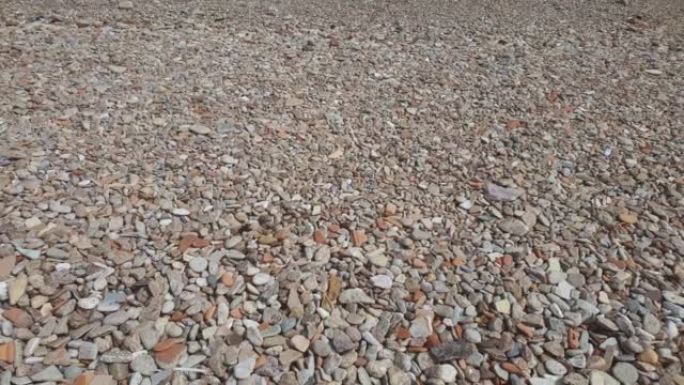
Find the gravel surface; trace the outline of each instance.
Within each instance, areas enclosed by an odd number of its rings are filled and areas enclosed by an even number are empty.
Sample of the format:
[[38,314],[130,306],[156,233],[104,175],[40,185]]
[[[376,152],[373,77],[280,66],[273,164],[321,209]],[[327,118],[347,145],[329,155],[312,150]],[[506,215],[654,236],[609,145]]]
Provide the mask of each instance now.
[[588,385],[684,384],[684,1],[517,1],[353,2],[17,1],[1,0],[0,13],[0,385],[42,383],[158,385],[162,384],[347,385],[476,384]]

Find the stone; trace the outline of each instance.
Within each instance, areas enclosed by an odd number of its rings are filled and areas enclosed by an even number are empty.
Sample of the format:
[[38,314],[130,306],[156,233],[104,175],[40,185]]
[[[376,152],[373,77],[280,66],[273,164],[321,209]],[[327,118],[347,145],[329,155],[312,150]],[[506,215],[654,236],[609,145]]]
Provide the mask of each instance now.
[[458,373],[455,367],[449,364],[442,364],[434,367],[435,369],[432,374],[432,377],[438,379],[447,383],[451,383],[455,382]]
[[32,375],[31,376],[31,380],[37,382],[59,382],[63,380],[64,376],[60,370],[56,366],[52,365],[47,367],[40,371]]
[[492,201],[513,201],[517,199],[524,194],[524,190],[516,188],[504,187],[491,183],[487,183],[485,191],[485,198]]
[[334,332],[332,340],[332,344],[335,350],[339,353],[343,353],[353,349],[357,346],[356,345],[347,334],[339,330],[334,330]]
[[343,290],[339,296],[338,301],[343,304],[357,304],[355,303],[369,304],[375,301],[365,293],[363,289],[357,288]]
[[119,9],[126,10],[132,9],[134,6],[132,1],[130,0],[124,0],[119,2],[118,7]]
[[91,342],[82,342],[79,347],[78,354],[78,358],[81,360],[92,361],[96,359],[98,352],[98,348],[96,344]]
[[620,382],[611,376],[607,373],[599,370],[593,370],[590,374],[590,385],[620,385]]
[[194,124],[188,127],[188,129],[193,133],[200,135],[207,135],[211,133],[212,133],[212,129],[204,125],[200,124]]
[[190,260],[188,264],[192,270],[198,273],[200,273],[206,270],[208,266],[208,262],[205,258],[199,257],[195,257]]
[[558,361],[553,359],[549,359],[544,362],[544,365],[548,372],[554,375],[561,376],[565,375],[567,372],[567,368],[562,364]]
[[639,374],[636,368],[632,365],[626,362],[618,362],[613,366],[612,371],[613,376],[618,380],[624,385],[632,385],[636,384],[639,378]]
[[566,385],[587,385],[589,384],[589,380],[581,374],[576,372],[572,372],[563,377],[563,384]]
[[371,282],[374,287],[384,289],[389,289],[393,286],[393,282],[392,278],[386,275],[377,275],[372,277],[371,278]]
[[503,232],[519,236],[523,236],[529,232],[528,226],[522,221],[516,218],[506,218],[499,223],[499,227]]
[[251,356],[241,360],[234,366],[233,370],[233,374],[235,378],[240,380],[244,379],[249,378],[253,371],[255,367],[256,362],[256,358],[253,356]]
[[133,359],[130,363],[130,367],[133,372],[141,373],[142,375],[149,376],[157,370],[157,366],[153,357],[147,354],[142,354]]
[[305,337],[301,335],[294,335],[290,340],[290,345],[297,350],[303,353],[307,351],[309,347],[310,343],[308,339]]
[[473,346],[468,342],[461,340],[456,340],[440,344],[432,348],[430,352],[437,362],[443,363],[458,359],[464,359],[471,355],[474,351]]

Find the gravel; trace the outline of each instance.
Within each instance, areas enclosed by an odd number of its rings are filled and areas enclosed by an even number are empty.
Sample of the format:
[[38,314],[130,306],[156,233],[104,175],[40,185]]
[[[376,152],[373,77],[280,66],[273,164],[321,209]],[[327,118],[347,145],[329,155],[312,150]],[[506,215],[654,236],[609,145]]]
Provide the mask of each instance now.
[[87,4],[21,0],[4,3],[0,15],[0,298],[0,384],[56,383],[197,384],[448,384],[681,384],[684,313],[684,159],[683,2],[661,0],[588,2],[541,1],[319,2],[168,2],[96,1]]

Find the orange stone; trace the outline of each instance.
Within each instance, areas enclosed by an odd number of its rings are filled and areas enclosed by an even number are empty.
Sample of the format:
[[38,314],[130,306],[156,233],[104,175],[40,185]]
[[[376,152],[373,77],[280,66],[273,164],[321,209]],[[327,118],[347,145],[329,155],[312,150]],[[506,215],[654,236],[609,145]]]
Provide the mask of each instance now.
[[73,383],[73,385],[89,385],[95,376],[94,372],[92,371],[86,371],[77,376]]
[[218,306],[214,305],[210,307],[204,312],[204,319],[207,323],[208,322],[213,319],[214,315]]
[[325,244],[326,242],[326,236],[322,230],[317,229],[314,233],[313,236],[314,241],[318,244]]
[[233,273],[227,272],[221,276],[221,281],[224,285],[228,287],[232,287],[234,285],[235,281],[235,279]]
[[381,230],[385,230],[389,229],[389,225],[385,220],[381,218],[377,218],[376,221],[376,226]]
[[159,342],[153,347],[153,351],[158,352],[160,352],[171,348],[175,345],[179,345],[182,340],[178,339],[170,338],[163,340]]
[[366,235],[364,230],[356,230],[352,232],[352,242],[354,246],[359,247],[366,243],[368,239]]
[[11,364],[15,361],[16,351],[15,342],[11,340],[11,342],[0,344],[0,361],[6,362]]
[[177,342],[172,344],[167,348],[163,350],[159,351],[155,351],[154,355],[157,362],[162,364],[169,365],[175,363],[180,359],[181,355],[185,352],[186,348],[183,344]]
[[267,360],[267,358],[263,355],[258,356],[255,363],[255,369],[257,369],[261,367],[266,364]]
[[518,323],[517,325],[517,329],[521,332],[527,337],[530,338],[534,337],[535,333],[535,329],[522,323]]
[[33,323],[31,316],[26,312],[18,308],[9,308],[2,313],[3,317],[13,323],[16,327],[25,328],[29,328]]
[[242,312],[243,311],[239,308],[235,308],[230,311],[230,315],[234,318],[239,319],[241,319],[243,315]]
[[567,339],[568,347],[571,349],[575,349],[579,348],[580,344],[580,338],[581,334],[575,329],[569,329],[567,335]]
[[186,318],[185,314],[183,312],[177,311],[173,313],[170,318],[171,321],[176,322],[180,321]]
[[265,263],[269,263],[273,262],[274,258],[271,254],[267,253],[262,256],[262,262]]
[[523,375],[523,373],[521,369],[516,365],[510,362],[503,362],[502,364],[501,362],[501,367],[508,372],[511,373],[519,375]]
[[464,259],[459,257],[456,257],[451,260],[451,264],[456,267],[460,266],[465,265],[465,261]]
[[396,335],[398,339],[404,340],[402,339],[407,339],[410,337],[410,333],[409,329],[402,327],[401,326],[398,330]]
[[384,212],[385,216],[392,216],[396,214],[397,212],[397,206],[392,203],[388,203],[385,205],[385,209]]
[[424,345],[427,349],[431,349],[433,347],[437,346],[441,343],[439,337],[437,333],[433,332],[426,340],[425,344]]
[[427,267],[426,262],[418,258],[414,258],[412,262],[413,266],[419,268],[423,268]]

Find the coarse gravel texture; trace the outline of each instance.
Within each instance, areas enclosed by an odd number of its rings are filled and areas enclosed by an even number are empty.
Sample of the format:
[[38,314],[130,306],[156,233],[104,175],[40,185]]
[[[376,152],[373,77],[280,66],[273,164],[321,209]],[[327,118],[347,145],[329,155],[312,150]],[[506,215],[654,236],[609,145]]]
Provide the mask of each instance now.
[[531,384],[535,385],[684,384],[684,2],[678,1],[291,1],[16,1],[0,2],[0,385],[42,383],[160,385],[205,384],[352,385]]

